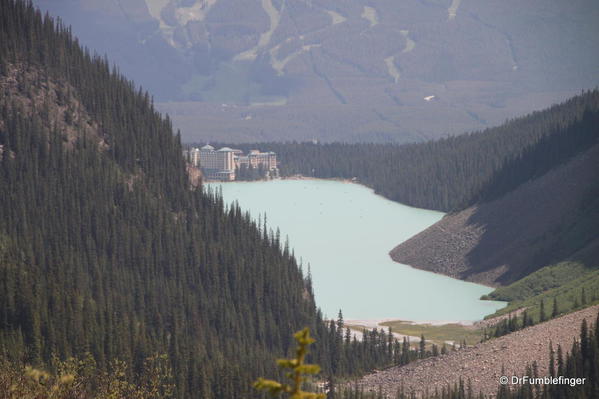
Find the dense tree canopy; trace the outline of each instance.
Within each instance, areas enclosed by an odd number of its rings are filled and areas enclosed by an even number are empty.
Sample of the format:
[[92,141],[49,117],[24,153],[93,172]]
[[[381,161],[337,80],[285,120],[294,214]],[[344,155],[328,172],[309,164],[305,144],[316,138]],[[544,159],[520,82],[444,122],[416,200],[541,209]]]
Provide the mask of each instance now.
[[[349,339],[342,320],[325,324],[314,303],[310,279],[304,276],[292,253],[267,226],[259,226],[235,205],[226,208],[220,195],[190,185],[183,160],[179,135],[173,135],[170,121],[155,112],[150,96],[125,79],[104,60],[81,48],[66,27],[41,14],[25,1],[0,0],[0,241],[0,358],[10,362],[51,368],[53,356],[60,358],[91,356],[101,370],[107,370],[116,358],[129,365],[129,379],[141,374],[146,360],[157,353],[167,355],[174,378],[174,396],[181,398],[245,398],[255,395],[250,384],[257,376],[277,374],[272,357],[283,356],[293,349],[290,332],[308,325],[319,339],[312,355],[329,375],[349,375],[401,361],[388,350],[396,344],[385,332],[373,332],[362,342]],[[402,361],[415,358],[408,346]]]
[[[254,395],[250,382],[260,375],[277,375],[272,357],[286,355],[294,347],[289,333],[308,325],[318,340],[312,355],[325,374],[335,376],[354,375],[378,367],[404,363],[429,354],[398,342],[386,331],[367,332],[362,342],[353,339],[340,318],[324,322],[314,303],[310,279],[305,277],[290,251],[266,226],[259,226],[236,206],[226,207],[220,196],[190,185],[182,156],[179,135],[173,135],[170,121],[155,112],[149,95],[137,89],[103,59],[80,47],[67,28],[35,10],[27,1],[0,0],[0,287],[0,357],[15,364],[51,365],[51,358],[90,355],[102,370],[117,358],[128,363],[131,379],[144,369],[144,361],[156,353],[166,354],[174,375],[174,396],[181,398],[245,398]],[[510,178],[509,166],[521,161],[533,176],[547,168],[541,163],[525,161],[536,153],[532,145],[565,145],[560,137],[579,137],[566,152],[571,156],[597,137],[578,132],[595,122],[599,96],[596,91],[583,94],[547,113],[538,113],[491,131],[410,146],[355,145],[271,144],[259,147],[276,151],[283,160],[282,171],[322,177],[357,177],[392,199],[428,208],[451,209],[496,192],[482,189],[494,175],[504,191],[518,182]]]

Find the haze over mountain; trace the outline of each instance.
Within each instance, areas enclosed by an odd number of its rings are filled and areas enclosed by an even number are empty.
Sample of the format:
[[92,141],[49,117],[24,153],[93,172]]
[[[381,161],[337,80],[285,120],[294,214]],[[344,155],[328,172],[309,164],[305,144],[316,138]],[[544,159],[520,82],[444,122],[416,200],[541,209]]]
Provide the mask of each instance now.
[[105,0],[34,0],[35,4],[63,18],[84,45],[109,56],[127,76],[150,90],[159,102],[158,108],[169,113],[187,141],[224,140],[231,142],[319,138],[324,141],[417,141],[498,124],[505,119],[539,109],[599,83],[599,8],[594,0],[520,2],[516,1],[486,2],[451,0],[365,1],[285,0]]

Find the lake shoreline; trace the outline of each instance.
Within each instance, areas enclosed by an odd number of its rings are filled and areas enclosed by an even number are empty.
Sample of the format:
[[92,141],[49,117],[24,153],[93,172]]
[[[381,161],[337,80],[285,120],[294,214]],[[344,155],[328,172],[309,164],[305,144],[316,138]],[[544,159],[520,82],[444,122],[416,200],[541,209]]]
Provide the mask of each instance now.
[[483,321],[484,319],[474,321],[464,320],[427,320],[419,321],[407,320],[399,318],[383,318],[379,319],[351,319],[345,320],[345,324],[358,325],[370,328],[387,328],[381,324],[385,323],[396,322],[400,322],[409,323],[415,325],[420,325],[441,326],[451,324],[455,324],[460,325],[465,327],[469,327],[474,325],[479,322]]
[[344,178],[324,178],[305,176],[300,174],[296,174],[296,175],[281,177],[272,180],[312,180],[331,181],[335,181],[344,183],[348,183],[357,184],[370,188],[366,185],[362,183],[356,178],[350,178],[352,179]]
[[439,345],[462,343],[466,341],[470,344],[474,344],[480,341],[483,329],[478,325],[479,321],[447,320],[409,321],[394,318],[385,318],[381,319],[350,319],[345,321],[345,325],[355,334],[358,340],[363,336],[364,331],[371,331],[375,329],[385,331],[390,331],[396,339],[402,340],[405,338],[412,344],[420,342],[423,335],[427,342]]
[[[326,315],[335,316],[340,308],[352,319],[373,321],[369,325],[396,320],[420,320],[415,323],[430,324],[446,324],[456,320],[461,325],[469,325],[494,312],[496,305],[485,305],[478,300],[490,288],[425,271],[393,261],[388,255],[391,248],[438,221],[444,214],[440,212],[411,207],[376,194],[373,189],[354,179],[327,179],[296,175],[268,180],[231,182],[227,184],[215,183],[206,186],[222,187],[225,202],[237,201],[243,209],[257,216],[267,213],[269,226],[275,226],[288,237],[296,256],[300,254],[300,262],[306,261],[311,267],[316,301]],[[443,294],[447,289],[460,294],[449,299]],[[342,270],[343,284],[338,285]],[[426,293],[416,287],[427,287]]]

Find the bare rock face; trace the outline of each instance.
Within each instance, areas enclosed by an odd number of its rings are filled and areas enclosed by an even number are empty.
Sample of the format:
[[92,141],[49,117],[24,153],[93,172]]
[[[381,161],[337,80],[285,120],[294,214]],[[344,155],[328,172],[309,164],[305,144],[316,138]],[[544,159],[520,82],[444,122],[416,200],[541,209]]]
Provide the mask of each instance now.
[[466,384],[469,380],[475,394],[481,392],[486,395],[495,395],[499,386],[499,378],[503,375],[510,377],[525,375],[526,367],[537,361],[539,376],[549,375],[549,346],[552,345],[555,351],[559,344],[565,352],[570,350],[573,340],[579,336],[582,320],[586,319],[588,324],[594,323],[599,309],[597,305],[505,336],[447,354],[414,362],[405,366],[395,367],[366,376],[358,381],[358,385],[369,391],[377,392],[380,386],[391,398],[402,385],[406,393],[414,392],[418,397],[426,392],[431,393],[458,382],[461,377]]
[[[83,137],[96,143],[99,150],[106,150],[108,146],[105,140],[104,133],[98,123],[92,119],[83,105],[77,98],[73,87],[63,82],[48,79],[44,72],[38,68],[18,64],[7,64],[6,76],[0,76],[0,92],[6,98],[12,98],[12,105],[18,112],[22,112],[31,117],[35,117],[36,110],[45,109],[48,115],[49,122],[63,133],[64,146],[72,149],[77,140]],[[0,127],[5,122],[0,121]]]
[[202,178],[202,174],[200,169],[190,164],[187,164],[187,170],[189,181],[191,187],[196,188],[201,186]]

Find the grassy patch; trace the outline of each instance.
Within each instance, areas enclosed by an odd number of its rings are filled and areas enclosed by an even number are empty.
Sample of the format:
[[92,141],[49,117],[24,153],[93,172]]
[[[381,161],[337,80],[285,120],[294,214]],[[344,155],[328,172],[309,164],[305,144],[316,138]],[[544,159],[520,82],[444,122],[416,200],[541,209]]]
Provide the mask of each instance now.
[[482,337],[482,330],[473,328],[459,324],[432,325],[430,324],[413,324],[410,322],[398,320],[383,323],[380,325],[391,328],[393,332],[401,334],[420,337],[422,334],[427,341],[432,341],[440,346],[447,341],[452,341],[458,344],[465,340],[468,345],[473,345],[479,343]]

